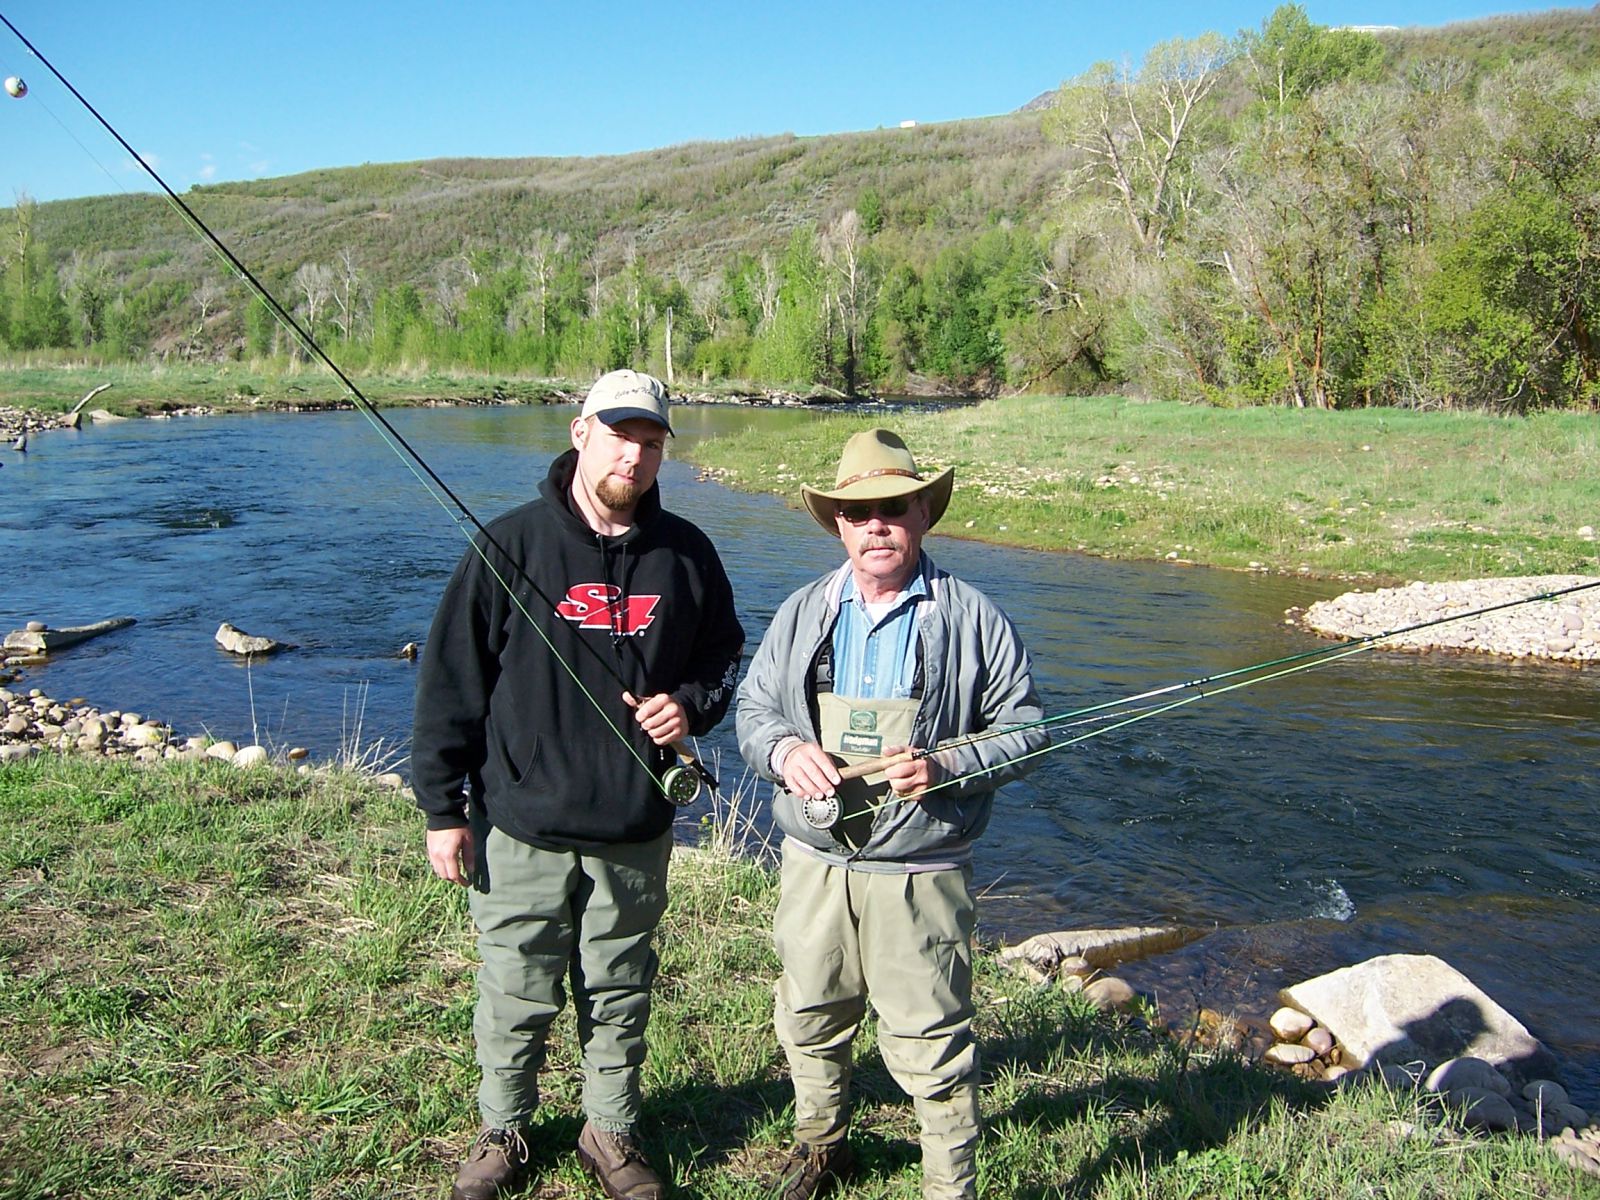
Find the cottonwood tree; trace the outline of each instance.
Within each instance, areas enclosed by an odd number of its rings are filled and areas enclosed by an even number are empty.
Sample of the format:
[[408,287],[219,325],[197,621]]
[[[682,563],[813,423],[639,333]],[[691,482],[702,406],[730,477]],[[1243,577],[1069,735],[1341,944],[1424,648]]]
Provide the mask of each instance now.
[[1209,33],[1193,39],[1174,39],[1152,47],[1138,73],[1101,62],[1077,79],[1063,84],[1055,107],[1045,116],[1046,133],[1084,156],[1081,181],[1111,200],[1121,213],[1138,247],[1159,257],[1171,232],[1194,199],[1189,169],[1206,104],[1229,57],[1227,43],[1220,35]]
[[[305,317],[304,328],[314,339],[319,321],[334,292],[334,274],[331,268],[323,264],[308,262],[300,265],[293,277],[293,283],[302,298],[299,308]],[[301,352],[301,348],[296,346],[296,353]]]
[[533,310],[536,314],[538,335],[542,340],[548,336],[550,297],[553,283],[561,258],[567,254],[571,241],[567,233],[557,233],[541,228],[533,230],[523,244],[520,254],[524,267]]
[[864,222],[855,209],[848,209],[824,232],[821,242],[823,258],[831,273],[832,292],[843,343],[843,358],[840,369],[845,391],[854,396],[861,359],[861,337],[870,319],[875,297],[875,289],[866,256],[867,233]]
[[337,323],[343,340],[347,343],[354,339],[357,310],[362,298],[363,284],[362,274],[352,250],[345,248],[339,251],[332,291],[332,298],[338,309]]

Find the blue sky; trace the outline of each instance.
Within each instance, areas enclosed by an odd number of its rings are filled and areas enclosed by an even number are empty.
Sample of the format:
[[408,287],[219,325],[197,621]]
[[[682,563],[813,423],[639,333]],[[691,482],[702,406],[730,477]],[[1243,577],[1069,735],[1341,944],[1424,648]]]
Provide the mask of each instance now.
[[[1203,4],[1145,0],[1136,3],[817,0],[811,3],[548,3],[325,0],[321,3],[173,0],[152,4],[92,0],[0,0],[0,10],[180,192],[197,183],[285,175],[316,168],[454,156],[595,155],[751,135],[829,133],[996,114],[1014,109],[1101,59],[1138,61],[1153,44],[1169,38],[1258,27],[1276,0]],[[39,201],[154,187],[12,34],[0,25],[0,76],[21,75],[32,89],[23,101],[0,96],[0,207],[24,191]],[[1555,6],[1499,0],[1305,0],[1317,23],[1427,25]]]

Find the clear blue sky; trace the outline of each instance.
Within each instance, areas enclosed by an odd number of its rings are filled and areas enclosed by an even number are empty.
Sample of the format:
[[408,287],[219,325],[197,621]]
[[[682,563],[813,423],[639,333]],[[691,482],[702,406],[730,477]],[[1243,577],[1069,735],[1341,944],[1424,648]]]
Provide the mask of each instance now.
[[[829,133],[996,114],[1012,110],[1099,60],[1139,60],[1152,45],[1172,37],[1257,28],[1277,0],[1199,4],[1163,0],[984,3],[967,0],[819,0],[798,4],[716,0],[706,4],[545,2],[422,3],[417,0],[326,0],[320,3],[175,0],[0,0],[0,10],[181,193],[194,183],[285,175],[316,168],[454,156],[596,155],[749,135]],[[0,207],[23,191],[39,200],[154,188],[11,33],[0,25],[0,76],[21,75],[33,90],[23,101],[0,96]],[[1305,0],[1317,23],[1426,25],[1557,6],[1508,0]]]

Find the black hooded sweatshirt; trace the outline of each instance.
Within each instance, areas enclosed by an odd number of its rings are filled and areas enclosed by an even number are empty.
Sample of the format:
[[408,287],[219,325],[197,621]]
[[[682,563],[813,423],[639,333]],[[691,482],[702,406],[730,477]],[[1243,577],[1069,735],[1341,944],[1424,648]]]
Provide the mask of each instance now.
[[[500,830],[527,843],[572,846],[648,841],[669,829],[674,811],[656,781],[676,756],[648,740],[621,697],[625,688],[638,699],[664,691],[685,706],[692,735],[707,734],[726,714],[737,678],[743,639],[728,579],[712,543],[695,525],[664,510],[655,484],[638,501],[633,527],[615,538],[596,533],[569,505],[578,452],[571,449],[553,462],[535,500],[509,512],[486,527],[496,549],[479,536],[493,570],[473,548],[460,559],[437,610],[420,663],[411,756],[413,790],[431,830],[465,826],[467,798]],[[509,555],[536,587],[504,559]]]

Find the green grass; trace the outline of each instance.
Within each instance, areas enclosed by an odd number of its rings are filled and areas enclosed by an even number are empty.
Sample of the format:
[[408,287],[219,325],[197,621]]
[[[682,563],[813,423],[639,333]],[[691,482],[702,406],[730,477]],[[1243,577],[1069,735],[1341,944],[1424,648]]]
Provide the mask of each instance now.
[[[438,1197],[476,1124],[471,1033],[474,949],[462,892],[431,879],[421,852],[421,823],[405,799],[354,776],[238,772],[217,763],[151,767],[46,757],[0,768],[0,819],[7,829],[0,896],[0,1197]],[[1093,1013],[1077,998],[1020,982],[983,953],[978,972],[987,1136],[979,1160],[985,1195],[1009,1197],[1597,1197],[1600,1184],[1573,1174],[1530,1140],[1459,1138],[1406,1098],[1368,1087],[1334,1095]],[[774,875],[763,866],[709,849],[675,858],[646,1081],[645,1145],[682,1197],[759,1197],[762,1173],[786,1141],[789,1091],[770,1024]],[[919,1192],[912,1112],[878,1062],[871,1025],[861,1040],[855,1141],[866,1169],[844,1197],[915,1197]],[[556,1025],[535,1147],[540,1197],[594,1196],[570,1151],[581,1121],[571,1014]]]
[[1588,414],[1543,413],[1523,418],[1378,410],[1347,412],[1208,408],[1114,398],[1075,399],[1020,397],[952,410],[835,418],[773,434],[758,430],[698,444],[692,456],[733,486],[777,492],[797,502],[799,484],[830,485],[844,440],[857,430],[884,423],[902,434],[924,467],[957,469],[954,498],[938,532],[1049,550],[1074,550],[1117,558],[1174,559],[1215,566],[1387,580],[1600,572],[1600,543],[1578,536],[1583,525],[1600,529],[1600,428]]
[[[52,354],[38,354],[29,363],[0,364],[0,405],[57,413],[69,411],[92,390],[107,382],[113,386],[93,397],[86,408],[103,408],[122,416],[146,415],[202,405],[220,411],[249,411],[259,408],[324,407],[349,401],[343,385],[322,364],[270,361],[169,365],[87,363],[77,359],[51,362]],[[537,380],[463,370],[392,372],[380,376],[356,375],[351,378],[369,400],[378,405],[401,405],[439,399],[486,401],[497,398],[524,403],[541,403],[560,390],[581,390],[583,385],[556,380]]]

